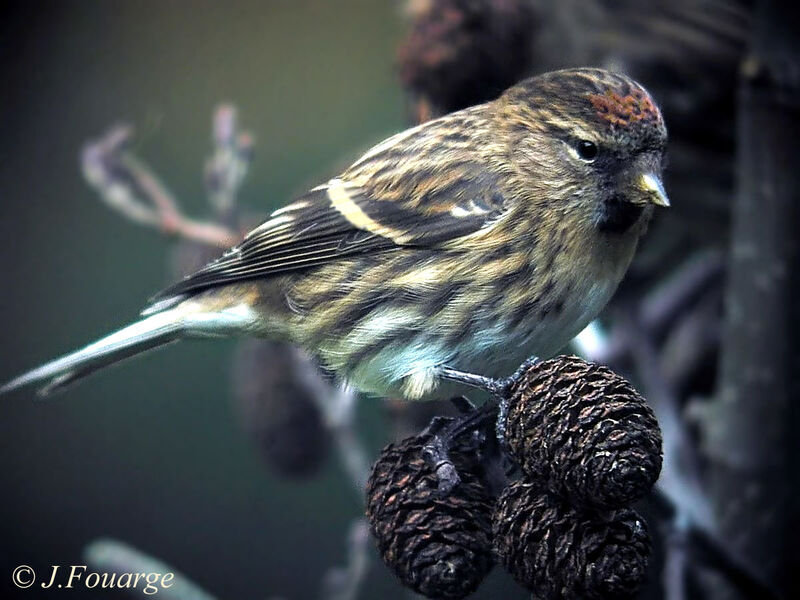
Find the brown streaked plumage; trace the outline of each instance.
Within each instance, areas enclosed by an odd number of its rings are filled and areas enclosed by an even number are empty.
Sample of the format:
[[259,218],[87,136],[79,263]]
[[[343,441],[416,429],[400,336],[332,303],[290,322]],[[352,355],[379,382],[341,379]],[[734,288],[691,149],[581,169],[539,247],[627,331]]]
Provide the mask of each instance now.
[[50,379],[57,387],[125,356],[180,338],[246,334],[284,339],[307,348],[328,368],[363,391],[418,399],[451,393],[436,377],[441,366],[499,376],[530,354],[545,356],[557,351],[601,310],[625,273],[655,204],[667,205],[660,180],[666,133],[661,115],[645,89],[626,77],[597,69],[576,69],[545,74],[522,82],[492,102],[460,111],[397,134],[373,148],[337,177],[277,211],[220,258],[158,295],[140,322],[74,354],[47,364],[11,382],[7,388]]

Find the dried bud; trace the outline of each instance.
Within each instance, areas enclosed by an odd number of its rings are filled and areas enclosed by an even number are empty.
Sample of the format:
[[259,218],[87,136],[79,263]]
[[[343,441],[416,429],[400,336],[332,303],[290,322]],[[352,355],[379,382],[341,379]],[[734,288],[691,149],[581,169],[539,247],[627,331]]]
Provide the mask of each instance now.
[[406,586],[430,598],[443,599],[461,599],[474,591],[492,567],[491,543],[490,539],[492,499],[483,482],[474,452],[462,447],[451,448],[450,455],[462,480],[446,497],[437,492],[438,479],[422,456],[422,449],[431,438],[428,434],[409,438],[384,448],[374,466],[367,485],[367,515],[382,558]]
[[330,443],[329,434],[323,423],[322,417],[311,396],[312,391],[302,378],[308,375],[300,369],[294,356],[294,349],[284,344],[259,340],[247,340],[240,345],[234,364],[234,398],[242,425],[255,442],[264,460],[280,474],[289,477],[307,477],[316,472],[326,458]]
[[428,0],[409,2],[412,21],[410,30],[397,52],[401,79],[408,89],[428,103],[434,116],[490,100],[524,76],[529,69],[530,41],[534,33],[531,4],[524,0]]
[[509,449],[525,473],[532,478],[543,481],[552,493],[565,497],[576,506],[613,507],[624,506],[646,494],[658,478],[661,467],[661,433],[653,412],[644,400],[626,380],[607,368],[587,362],[577,357],[562,356],[535,364],[522,374],[511,389],[506,426],[506,437]]
[[520,480],[509,485],[499,498],[493,516],[493,532],[496,552],[505,567],[519,583],[532,590],[537,600],[606,599],[618,600],[634,596],[644,578],[650,551],[650,541],[645,522],[632,510],[628,508],[596,512],[580,512],[560,499],[545,492],[536,484]]

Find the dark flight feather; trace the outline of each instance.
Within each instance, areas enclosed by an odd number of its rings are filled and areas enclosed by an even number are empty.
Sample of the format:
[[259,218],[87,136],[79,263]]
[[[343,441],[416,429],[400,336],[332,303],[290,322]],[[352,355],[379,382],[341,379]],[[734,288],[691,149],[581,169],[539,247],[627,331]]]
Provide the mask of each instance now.
[[172,297],[195,293],[215,286],[315,267],[344,257],[409,248],[431,247],[477,231],[491,224],[502,212],[505,207],[494,178],[488,175],[486,169],[476,162],[470,165],[461,164],[448,185],[431,188],[421,185],[416,186],[407,198],[382,197],[377,190],[366,190],[340,179],[335,179],[310,191],[291,204],[274,212],[267,220],[248,234],[242,242],[211,263],[155,296],[150,302],[159,303]]

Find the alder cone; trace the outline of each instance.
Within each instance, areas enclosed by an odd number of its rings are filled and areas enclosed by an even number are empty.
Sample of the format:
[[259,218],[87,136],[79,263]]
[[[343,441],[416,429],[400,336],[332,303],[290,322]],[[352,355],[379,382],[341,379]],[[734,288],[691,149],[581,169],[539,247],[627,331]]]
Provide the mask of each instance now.
[[534,364],[517,379],[509,393],[509,409],[505,426],[509,450],[529,478],[544,482],[551,492],[567,499],[576,506],[611,508],[625,506],[646,494],[658,479],[662,462],[662,436],[654,414],[646,402],[626,380],[609,369],[573,356],[563,356]]
[[498,500],[493,516],[493,534],[496,554],[504,566],[519,583],[530,589],[537,600],[571,600],[578,597],[587,600],[624,599],[634,597],[644,579],[651,548],[650,540],[644,520],[632,509],[627,508],[604,511],[581,511],[552,495],[535,483],[519,480],[508,485]]
[[464,598],[475,590],[492,568],[491,517],[493,500],[484,483],[473,452],[463,447],[452,448],[450,455],[461,477],[460,483],[447,495],[439,494],[437,477],[422,457],[422,448],[432,438],[427,434],[408,438],[384,448],[374,466],[366,488],[367,516],[380,553],[384,561],[407,587],[430,598],[454,600]]
[[399,46],[397,56],[400,78],[405,88],[428,104],[429,117],[438,116],[490,100],[524,77],[530,71],[530,49],[535,31],[535,18],[533,8],[528,0],[439,0],[422,2],[411,0],[408,4],[411,21],[409,29]]

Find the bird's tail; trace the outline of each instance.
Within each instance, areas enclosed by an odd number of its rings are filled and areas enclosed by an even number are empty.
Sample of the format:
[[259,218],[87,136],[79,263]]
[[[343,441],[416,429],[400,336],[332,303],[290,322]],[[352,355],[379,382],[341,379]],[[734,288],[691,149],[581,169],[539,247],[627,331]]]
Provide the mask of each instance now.
[[194,302],[189,301],[145,317],[76,351],[46,363],[15,378],[0,388],[0,395],[28,385],[43,384],[39,391],[39,395],[48,395],[100,369],[151,349],[157,348],[186,337],[214,337],[230,335],[246,328],[251,319],[249,312],[238,309],[209,312]]

